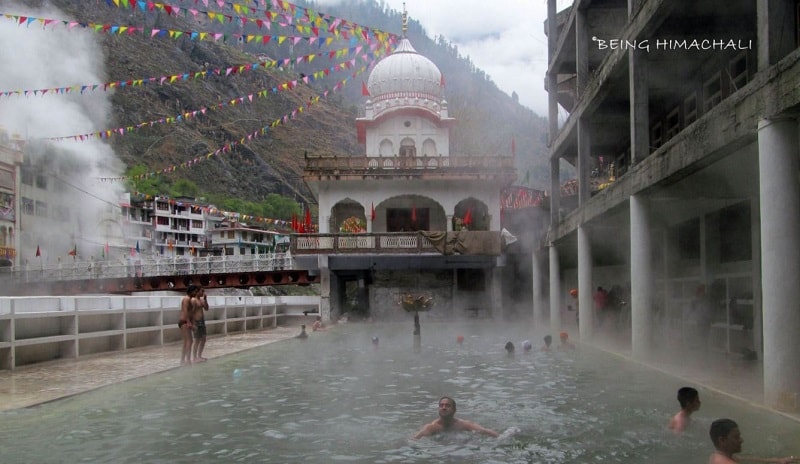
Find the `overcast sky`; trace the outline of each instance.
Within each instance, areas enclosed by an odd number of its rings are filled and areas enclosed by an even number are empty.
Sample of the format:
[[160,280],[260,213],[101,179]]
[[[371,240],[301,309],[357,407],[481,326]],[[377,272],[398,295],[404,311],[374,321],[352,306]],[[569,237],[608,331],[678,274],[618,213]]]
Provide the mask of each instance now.
[[[546,0],[382,0],[392,9],[402,11],[404,1],[410,18],[419,22],[431,38],[441,34],[458,47],[459,53],[469,57],[475,65],[486,72],[500,89],[510,94],[515,91],[518,95],[521,103],[542,116],[547,116],[547,96],[544,87],[544,78],[547,66],[547,49],[544,22],[546,18]],[[556,0],[559,10],[572,4],[572,0]],[[320,5],[336,3],[340,0],[317,0]]]

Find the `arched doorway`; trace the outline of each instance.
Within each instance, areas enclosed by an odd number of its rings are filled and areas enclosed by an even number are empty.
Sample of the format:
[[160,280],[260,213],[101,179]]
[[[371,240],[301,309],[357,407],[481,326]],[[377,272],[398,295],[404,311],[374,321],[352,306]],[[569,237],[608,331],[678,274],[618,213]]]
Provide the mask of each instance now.
[[458,203],[454,208],[453,223],[453,231],[463,230],[484,231],[490,230],[490,225],[491,219],[488,212],[488,208],[486,204],[474,198],[470,197]]

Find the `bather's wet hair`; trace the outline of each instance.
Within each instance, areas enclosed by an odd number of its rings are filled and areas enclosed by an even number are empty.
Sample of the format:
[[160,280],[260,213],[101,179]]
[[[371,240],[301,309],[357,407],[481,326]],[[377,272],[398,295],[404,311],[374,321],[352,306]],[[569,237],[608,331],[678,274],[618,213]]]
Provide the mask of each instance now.
[[715,447],[717,447],[721,438],[727,437],[734,429],[738,428],[738,424],[734,421],[730,419],[718,419],[713,422],[710,427],[709,433],[711,440]]
[[187,295],[191,295],[196,291],[198,290],[198,287],[193,284],[191,284],[187,287],[186,291]]
[[550,335],[546,335],[544,338],[545,345],[549,347],[551,345],[552,341],[552,336]]
[[677,397],[681,408],[685,408],[693,401],[699,397],[699,393],[695,388],[689,387],[683,387],[678,390]]

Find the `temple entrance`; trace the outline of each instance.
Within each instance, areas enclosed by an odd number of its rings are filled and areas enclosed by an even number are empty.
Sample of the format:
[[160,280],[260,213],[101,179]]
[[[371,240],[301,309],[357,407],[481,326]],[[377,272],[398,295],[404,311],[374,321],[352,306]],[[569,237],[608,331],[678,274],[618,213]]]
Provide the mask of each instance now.
[[387,232],[399,232],[425,230],[429,230],[430,220],[430,210],[427,208],[421,208],[414,207],[410,208],[387,208]]

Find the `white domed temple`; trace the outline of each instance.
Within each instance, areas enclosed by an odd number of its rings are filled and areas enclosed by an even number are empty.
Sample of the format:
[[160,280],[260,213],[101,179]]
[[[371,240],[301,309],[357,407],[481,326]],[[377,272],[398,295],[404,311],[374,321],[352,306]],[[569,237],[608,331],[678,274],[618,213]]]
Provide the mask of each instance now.
[[502,304],[500,268],[504,261],[501,234],[500,193],[517,178],[512,155],[450,154],[450,129],[457,121],[449,116],[442,73],[434,63],[416,51],[406,36],[407,18],[404,13],[403,37],[394,51],[376,64],[366,84],[368,92],[363,115],[355,121],[358,138],[364,148],[364,153],[335,156],[306,155],[304,179],[319,200],[319,234],[302,234],[294,240],[294,256],[307,267],[318,269],[321,274],[323,317],[335,319],[344,313],[386,319],[403,316],[398,303],[403,296],[418,295],[433,299],[428,318],[447,318],[462,315],[499,316]]

